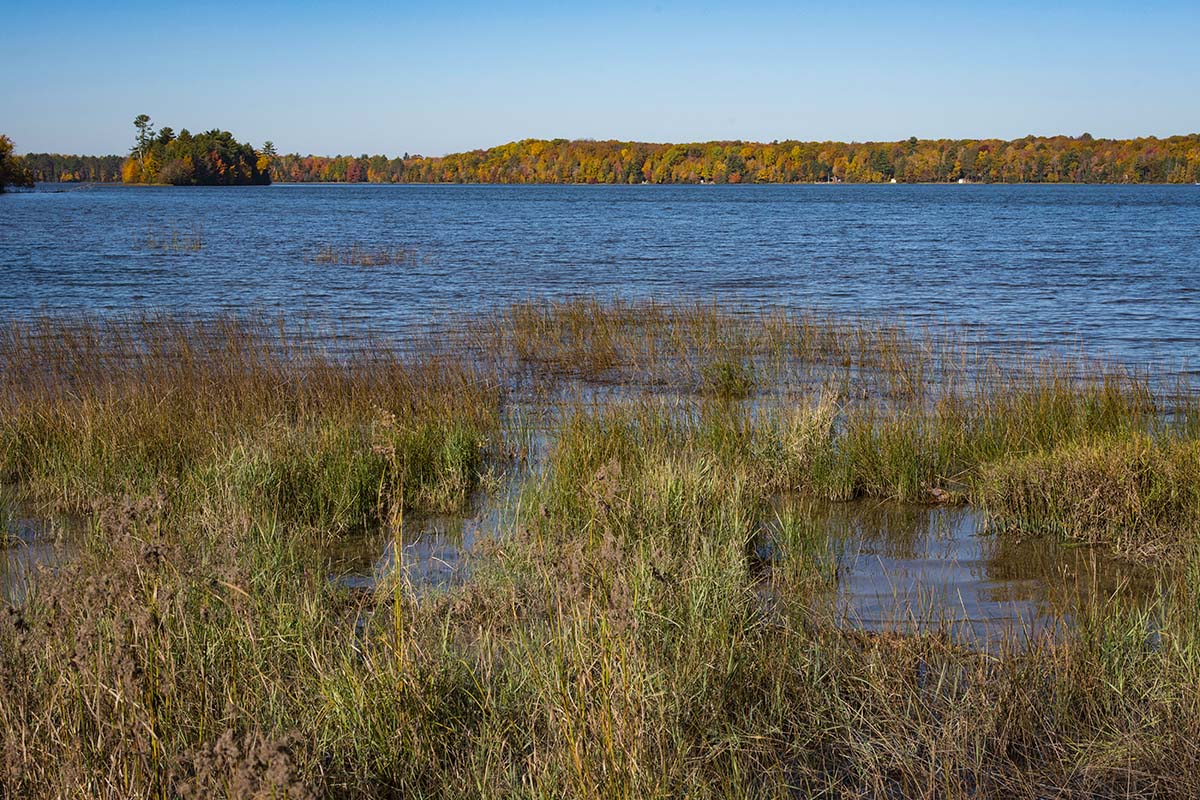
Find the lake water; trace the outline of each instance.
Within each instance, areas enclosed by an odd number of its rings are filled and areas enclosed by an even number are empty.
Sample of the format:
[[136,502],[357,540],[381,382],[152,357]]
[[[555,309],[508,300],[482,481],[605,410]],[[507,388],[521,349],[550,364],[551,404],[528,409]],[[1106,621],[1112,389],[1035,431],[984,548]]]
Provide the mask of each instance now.
[[[111,314],[143,309],[199,312],[260,310],[303,315],[399,333],[514,300],[585,293],[666,299],[701,297],[962,323],[1043,346],[1076,347],[1132,361],[1188,362],[1200,343],[1200,188],[1188,186],[728,186],[717,187],[277,186],[217,189],[54,187],[0,197],[0,315],[19,316],[48,312]],[[1012,546],[981,534],[984,522],[973,510],[854,504],[832,507],[819,521],[837,552],[838,591],[844,611],[866,628],[882,629],[948,620],[983,639],[1011,626],[1029,630],[1113,596],[1145,597],[1150,579],[1094,552],[1044,542]],[[468,517],[414,520],[405,533],[404,565],[414,583],[442,586],[462,577],[461,552],[476,538],[500,535],[497,505],[485,503]],[[10,517],[0,553],[0,599],[19,597],[31,564],[54,562],[35,522]],[[390,543],[373,535],[352,543],[337,577],[350,587],[368,587],[396,566]],[[414,258],[387,268],[321,264],[314,257],[322,247],[409,250]],[[169,241],[172,233],[201,238],[199,249],[147,246],[148,240]]]
[[[241,188],[149,188],[48,186],[0,197],[0,315],[24,315],[41,311],[121,312],[142,307],[199,312],[256,309],[302,313],[395,331],[441,319],[448,314],[535,296],[593,293],[666,299],[691,296],[872,312],[975,324],[1051,346],[1083,344],[1098,353],[1134,360],[1186,361],[1200,345],[1200,187],[1190,186],[408,186],[281,186]],[[411,248],[415,262],[379,269],[313,263],[318,248],[353,246]],[[203,245],[198,251],[160,252],[144,246],[147,239],[201,228]]]

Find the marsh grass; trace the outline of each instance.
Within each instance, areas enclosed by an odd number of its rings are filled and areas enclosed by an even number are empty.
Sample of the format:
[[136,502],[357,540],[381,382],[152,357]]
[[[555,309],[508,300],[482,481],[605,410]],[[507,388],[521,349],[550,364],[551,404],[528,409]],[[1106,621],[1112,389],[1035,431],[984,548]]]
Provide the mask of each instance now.
[[1001,525],[1012,525],[1019,531],[1066,536],[1092,543],[1102,543],[1145,556],[1161,556],[1163,551],[1193,546],[1200,541],[1200,443],[1195,440],[1155,440],[1143,434],[1064,445],[987,467],[982,477],[980,500]]
[[272,508],[288,519],[330,520],[340,526],[363,522],[405,482],[412,503],[435,510],[458,509],[475,482],[484,452],[498,431],[500,387],[465,366],[434,357],[415,363],[382,348],[324,350],[319,342],[272,320],[227,318],[195,322],[154,316],[104,322],[81,320],[64,323],[44,319],[7,325],[0,336],[0,476],[52,510],[86,511],[96,498],[154,493],[166,485],[201,494],[229,487],[251,505]]
[[172,225],[165,229],[148,228],[145,236],[139,240],[138,245],[141,249],[159,253],[179,254],[197,252],[203,249],[205,241],[203,227],[200,223],[194,223],[188,230],[179,229]]
[[[906,502],[979,502],[996,464],[1033,464],[1020,459],[1062,447],[1145,436],[1158,447],[1195,438],[1199,417],[1195,388],[1122,365],[1070,354],[1029,351],[1012,342],[986,342],[968,331],[945,327],[920,328],[903,322],[766,308],[758,311],[712,305],[578,298],[514,304],[467,326],[468,348],[478,359],[537,387],[565,385],[583,389],[614,387],[609,398],[634,399],[647,392],[689,401],[665,413],[686,418],[707,405],[705,397],[730,404],[724,418],[710,409],[702,412],[729,451],[744,461],[757,453],[756,477],[781,490],[803,490],[828,499],[878,498]],[[1104,541],[1132,554],[1142,549],[1135,535],[1112,536],[1100,531],[1094,514],[1091,522],[1039,527],[1034,519],[1023,519],[1025,533],[1050,529],[1093,542]],[[1057,515],[1069,514],[1070,499],[1088,487],[1060,486]],[[1003,522],[1010,509],[992,493],[990,507]]]
[[369,267],[379,267],[419,264],[418,252],[414,249],[402,247],[370,247],[357,244],[346,246],[324,245],[315,249],[310,259],[317,264]]
[[[23,603],[0,614],[0,795],[15,797],[891,797],[1194,796],[1200,787],[1200,563],[1186,545],[1195,428],[1188,413],[1170,414],[1140,376],[1067,362],[991,363],[899,325],[770,312],[743,318],[713,308],[576,301],[517,305],[464,328],[448,349],[416,353],[319,337],[272,319],[146,317],[114,321],[43,319],[0,326],[0,481],[43,508],[79,512],[88,521],[73,558],[42,576]],[[865,633],[836,608],[837,562],[816,505],[851,498],[927,502],[982,502],[1018,536],[1056,519],[1055,532],[1139,552],[1147,508],[1157,509],[1150,541],[1178,563],[1148,605],[1091,604],[1054,635],[1017,636],[976,648],[944,623]],[[417,592],[402,567],[365,592],[338,584],[330,541],[374,527],[400,552],[413,513],[461,509],[493,466],[528,463],[499,532],[472,552],[469,578],[442,591]],[[545,386],[593,381],[628,390],[599,404],[579,397],[544,410],[507,408],[509,390],[531,380]],[[704,390],[706,371],[724,362],[752,371],[747,391]],[[1102,487],[1095,502],[1075,490],[1085,484]],[[756,549],[764,534],[773,542],[769,561]]]
[[[1021,479],[1043,487],[1042,509],[1075,522],[1053,531],[1136,554],[1144,538],[1176,535],[1181,543],[1190,535],[1182,523],[1197,514],[1186,487],[1188,476],[1154,453],[1177,446],[1188,453],[1186,435],[1159,417],[1141,382],[1118,375],[1082,384],[1067,382],[1050,366],[1045,371],[998,389],[991,375],[985,389],[945,392],[935,401],[880,405],[848,400],[836,386],[787,403],[747,405],[714,400],[646,399],[579,407],[565,414],[568,423],[557,436],[556,459],[576,436],[584,443],[570,450],[574,460],[560,470],[563,475],[591,476],[605,460],[633,452],[684,441],[696,457],[735,467],[768,491],[804,494],[820,500],[846,501],[863,498],[914,503],[980,502],[997,517],[1029,533],[1039,532],[1036,513],[1020,514],[1001,499],[1016,494]],[[1098,484],[1083,472],[1054,484],[1044,483],[1031,471],[1041,453],[1099,441],[1142,442],[1148,458],[1124,462],[1124,475],[1113,474],[1108,484]],[[1134,522],[1139,510],[1105,523],[1105,515],[1070,505],[1083,495],[1124,508],[1134,501],[1171,517],[1151,530]],[[1152,499],[1117,491],[1119,480],[1162,481]]]
[[755,387],[755,381],[753,368],[745,364],[734,361],[722,361],[706,365],[700,370],[704,383],[704,388],[719,398],[737,400],[745,399],[751,395]]
[[[875,796],[996,796],[1122,792],[1184,794],[1194,789],[1191,776],[1172,762],[1196,764],[1197,749],[1181,733],[1195,729],[1197,704],[1174,690],[1196,684],[1196,662],[1186,647],[1158,648],[1150,636],[1158,612],[1179,613],[1186,622],[1171,633],[1189,641],[1196,612],[1186,606],[1196,589],[1187,585],[1154,611],[1093,610],[1065,639],[1041,637],[1022,647],[1016,638],[979,653],[957,644],[949,623],[927,620],[874,635],[849,630],[822,599],[837,580],[824,536],[801,507],[772,510],[750,457],[740,461],[710,420],[679,423],[679,415],[636,406],[568,417],[540,487],[528,500],[542,504],[524,534],[504,546],[503,578],[527,588],[512,597],[511,626],[540,631],[519,645],[542,682],[549,734],[557,734],[568,795],[613,796],[845,794]],[[747,547],[764,521],[772,528],[778,553],[768,574],[771,602],[765,605]]]
[[919,331],[902,324],[815,312],[796,312],[781,308],[731,309],[708,303],[678,304],[585,297],[558,301],[538,300],[512,304],[466,326],[475,348],[510,367],[546,379],[574,378],[644,387],[663,387],[688,391],[724,383],[737,395],[748,396],[756,386],[769,389],[781,383],[815,377],[826,381],[830,373],[872,381],[892,394],[923,391],[930,360],[951,344],[929,331]]

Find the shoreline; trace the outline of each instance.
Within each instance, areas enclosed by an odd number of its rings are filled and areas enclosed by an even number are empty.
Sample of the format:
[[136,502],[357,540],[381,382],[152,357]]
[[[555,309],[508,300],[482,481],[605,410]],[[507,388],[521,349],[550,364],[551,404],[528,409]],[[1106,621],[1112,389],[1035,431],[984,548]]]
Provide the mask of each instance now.
[[[1001,186],[1019,187],[1068,186],[1122,187],[1142,186],[1153,187],[1192,186],[1200,185],[1192,182],[1126,182],[1114,183],[1092,182],[973,182],[959,183],[955,181],[939,182],[798,182],[792,183],[772,182],[708,183],[692,182],[658,183],[567,183],[445,182],[424,183],[414,182],[389,182],[297,181],[274,181],[270,184],[178,186],[171,184],[128,184],[121,182],[39,182],[36,186],[69,186],[151,188],[242,188],[248,186],[263,188],[274,186],[411,186],[424,187],[447,186],[495,186],[544,188],[553,186],[572,187],[596,186],[615,187],[632,187],[655,186],[665,187],[698,186],[712,187],[723,186],[766,186],[770,187],[801,186]],[[7,193],[16,193],[29,190],[14,188]]]

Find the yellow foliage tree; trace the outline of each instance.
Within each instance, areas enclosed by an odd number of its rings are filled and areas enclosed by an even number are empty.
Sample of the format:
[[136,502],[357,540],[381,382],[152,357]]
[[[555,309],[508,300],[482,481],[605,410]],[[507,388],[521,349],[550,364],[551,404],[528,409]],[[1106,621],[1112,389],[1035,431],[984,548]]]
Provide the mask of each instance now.
[[127,158],[123,164],[121,169],[122,181],[126,183],[137,183],[141,182],[142,174],[142,170],[140,162],[132,158]]

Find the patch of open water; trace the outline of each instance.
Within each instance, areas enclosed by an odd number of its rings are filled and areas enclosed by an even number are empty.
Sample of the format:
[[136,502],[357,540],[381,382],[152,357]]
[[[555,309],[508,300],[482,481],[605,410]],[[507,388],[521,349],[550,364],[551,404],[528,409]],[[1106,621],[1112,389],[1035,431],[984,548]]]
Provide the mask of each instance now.
[[[1060,634],[1082,614],[1112,604],[1132,609],[1145,607],[1155,599],[1158,585],[1154,569],[1118,558],[1100,548],[1074,545],[1048,537],[1023,539],[989,534],[987,517],[969,506],[923,506],[884,502],[815,503],[781,500],[780,508],[799,508],[823,544],[833,574],[836,608],[846,624],[868,631],[902,633],[947,631],[963,642],[977,644]],[[371,590],[402,564],[405,581],[417,592],[448,589],[469,578],[469,550],[480,541],[503,537],[511,520],[510,503],[480,498],[465,515],[412,515],[405,519],[400,560],[391,537],[379,532],[349,538],[339,556],[341,569],[334,579],[350,589]],[[756,553],[769,565],[781,556],[768,531]]]
[[16,606],[23,602],[38,574],[40,568],[52,568],[62,562],[63,552],[60,527],[52,521],[31,516],[20,516],[13,511],[0,509],[0,602]]
[[1014,635],[1021,639],[1052,633],[1088,612],[1112,603],[1135,609],[1150,604],[1157,592],[1154,570],[1116,557],[1100,548],[1071,544],[1048,536],[1024,539],[990,534],[986,514],[968,506],[921,506],[859,501],[815,508],[817,526],[826,533],[836,564],[837,606],[851,624],[875,632],[949,631],[967,641],[1000,641]]

